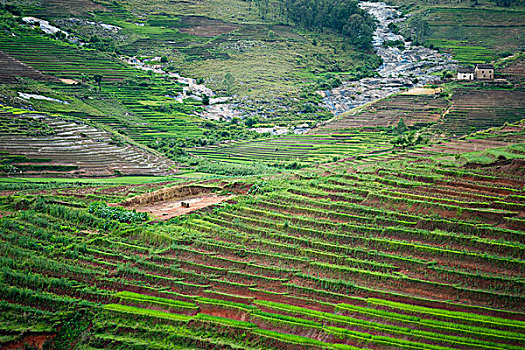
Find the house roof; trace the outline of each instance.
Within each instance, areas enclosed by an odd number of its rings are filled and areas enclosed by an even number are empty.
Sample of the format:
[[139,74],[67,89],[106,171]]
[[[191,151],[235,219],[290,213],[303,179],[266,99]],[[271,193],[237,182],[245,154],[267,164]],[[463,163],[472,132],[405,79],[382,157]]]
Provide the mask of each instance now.
[[478,64],[477,63],[476,68],[481,69],[494,69],[494,66],[490,64]]
[[474,71],[474,69],[472,68],[460,68],[456,71],[458,71],[458,73],[473,73]]

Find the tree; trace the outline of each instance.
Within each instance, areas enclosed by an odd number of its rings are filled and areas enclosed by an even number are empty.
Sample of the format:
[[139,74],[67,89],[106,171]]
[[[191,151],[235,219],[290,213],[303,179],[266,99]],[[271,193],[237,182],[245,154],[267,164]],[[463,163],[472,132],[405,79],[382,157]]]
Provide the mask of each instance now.
[[253,118],[250,117],[245,120],[245,125],[249,128],[251,128],[258,122],[257,119]]
[[415,44],[423,44],[426,38],[430,31],[430,27],[427,21],[419,17],[414,17],[410,22],[409,24],[412,31],[412,35],[414,39]]
[[447,71],[443,71],[442,76],[442,80],[453,78],[453,74],[451,72]]
[[101,90],[101,85],[103,77],[102,75],[98,75],[98,74],[94,76],[94,79],[97,84],[98,84],[99,90],[100,92]]
[[352,44],[364,49],[368,49],[371,47],[371,43],[373,35],[373,29],[365,19],[364,17],[358,14],[351,15],[346,24],[343,28],[343,34],[349,37]]
[[231,94],[233,87],[235,83],[235,79],[233,75],[230,73],[226,73],[224,79],[223,83],[226,90],[228,94]]
[[203,95],[202,100],[203,105],[209,105],[210,101],[209,96],[207,95]]
[[496,5],[502,7],[509,7],[514,4],[518,4],[519,2],[519,0],[492,0],[497,3],[496,4]]
[[[282,21],[307,28],[321,30],[328,28],[345,35],[344,28],[348,23],[353,15],[359,15],[366,23],[367,33],[369,28],[375,28],[374,19],[358,6],[358,1],[352,0],[253,0],[259,10],[259,14],[263,19],[266,17],[275,21]],[[363,44],[368,38],[371,42],[372,35],[357,36],[354,37],[359,46],[369,49],[371,43]],[[355,17],[352,21],[356,21]]]
[[397,126],[397,133],[399,134],[403,134],[408,129],[403,118],[400,118],[400,119]]

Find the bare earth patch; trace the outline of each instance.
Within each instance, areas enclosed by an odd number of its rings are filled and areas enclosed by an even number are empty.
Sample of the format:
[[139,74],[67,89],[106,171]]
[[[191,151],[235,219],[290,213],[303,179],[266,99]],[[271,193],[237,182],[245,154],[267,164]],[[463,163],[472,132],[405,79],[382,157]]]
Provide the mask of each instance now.
[[419,88],[421,87],[417,88],[410,89],[402,93],[404,95],[433,95],[438,94],[442,91],[441,88]]
[[[146,212],[160,220],[166,220],[198,210],[223,202],[233,197],[234,196],[221,196],[214,194],[209,194],[203,196],[171,200],[146,204],[129,206],[128,209],[134,209],[139,212]],[[183,207],[182,202],[189,204],[189,207]]]
[[55,334],[52,333],[48,334],[42,333],[44,334],[31,334],[24,336],[21,340],[6,344],[1,348],[6,350],[8,349],[12,350],[19,349],[25,349],[29,346],[38,349],[42,349],[45,342],[55,337]]
[[179,28],[180,32],[194,35],[204,37],[212,37],[220,35],[229,33],[239,28],[232,24],[226,23],[221,21],[198,16],[189,16],[182,19],[182,23],[188,27],[184,28]]
[[72,79],[62,78],[59,79],[59,80],[64,83],[70,85],[78,84],[78,82]]
[[90,0],[47,0],[42,3],[41,10],[45,13],[51,15],[84,15],[92,11],[109,11],[107,8]]

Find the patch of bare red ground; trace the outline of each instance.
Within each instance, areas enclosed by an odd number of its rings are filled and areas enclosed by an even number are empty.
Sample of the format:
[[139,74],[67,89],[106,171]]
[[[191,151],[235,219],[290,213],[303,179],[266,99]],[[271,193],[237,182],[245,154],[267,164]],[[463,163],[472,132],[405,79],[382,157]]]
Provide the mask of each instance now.
[[10,190],[2,190],[4,191],[0,191],[0,196],[10,196],[15,195],[20,191]]
[[222,317],[235,320],[242,321],[249,321],[249,316],[248,312],[240,309],[231,308],[227,308],[211,304],[207,304],[203,303],[204,304],[199,304],[200,312],[208,315]]
[[54,339],[56,335],[55,333],[44,333],[40,334],[29,334],[22,337],[23,338],[12,343],[4,344],[1,349],[8,350],[22,350],[26,348],[26,346],[30,346],[38,349],[42,349],[44,344],[48,341]]
[[[251,186],[250,184],[237,182],[232,183],[221,181],[208,181],[195,184],[184,184],[173,187],[169,187],[161,188],[153,192],[143,194],[127,199],[120,203],[109,205],[116,206],[123,206],[141,212],[148,212],[158,220],[165,220],[199,210],[203,210],[220,203],[231,199],[234,195],[219,195],[214,192],[217,190],[222,190],[237,194],[246,194]],[[211,184],[215,186],[208,186]]]
[[[493,172],[497,173],[506,174],[514,176],[521,176],[525,175],[525,159],[502,159],[489,164],[467,163],[464,167],[468,169],[477,169],[481,168],[485,169],[489,169]],[[496,184],[508,184],[512,186],[519,186],[523,187],[525,181],[521,180],[513,179],[511,180],[507,179],[500,179],[496,180],[488,180],[484,182],[490,182]]]
[[107,8],[90,0],[47,0],[42,3],[42,9],[46,14],[51,15],[84,15],[89,12],[96,11],[109,11]]
[[214,37],[220,35],[229,33],[239,28],[239,27],[233,24],[227,23],[222,21],[201,16],[187,16],[182,18],[181,22],[187,27],[178,29],[184,33],[190,34],[203,37]]
[[[460,180],[481,183],[481,186],[485,185],[489,188],[494,188],[489,185],[516,187],[515,188],[519,191],[525,185],[525,181],[517,179],[513,179],[509,178],[499,177],[496,179],[488,178],[484,178],[474,175],[463,175]],[[513,165],[514,170],[521,169],[525,164],[524,160],[516,159],[514,160],[506,160],[502,161],[501,165]],[[484,168],[484,166],[474,165],[470,163],[471,168]],[[493,167],[495,168],[500,165],[495,164]],[[468,164],[464,167],[468,168]],[[487,166],[489,169],[491,166]]]
[[482,194],[491,196],[498,195],[503,195],[503,196],[516,194],[516,192],[511,189],[500,188],[496,187],[484,186],[479,184],[473,183],[462,182],[454,180],[449,181],[437,181],[436,184],[452,190],[469,192],[470,191],[475,191]]
[[14,213],[9,211],[2,212],[4,211],[0,211],[0,218],[11,215],[12,214]]
[[[233,198],[233,196],[221,196],[214,194],[205,195],[196,197],[172,200],[138,205],[134,205],[127,207],[130,209],[134,209],[138,212],[146,212],[159,220],[168,220],[175,217],[193,212],[214,205],[218,204]],[[181,202],[189,203],[189,207],[183,207]]]

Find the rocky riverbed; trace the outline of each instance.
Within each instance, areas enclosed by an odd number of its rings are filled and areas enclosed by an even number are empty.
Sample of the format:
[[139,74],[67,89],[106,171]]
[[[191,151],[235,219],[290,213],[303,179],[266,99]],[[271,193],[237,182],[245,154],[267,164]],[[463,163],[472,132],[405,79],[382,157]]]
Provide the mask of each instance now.
[[[452,70],[456,69],[456,61],[452,60],[451,55],[427,48],[413,45],[402,36],[394,33],[389,29],[389,24],[404,21],[408,18],[402,16],[400,11],[382,2],[360,2],[359,6],[377,18],[378,24],[373,36],[373,46],[376,53],[383,59],[383,64],[377,69],[378,77],[362,79],[358,81],[345,82],[338,88],[319,92],[323,97],[323,101],[329,110],[338,115],[363,105],[399,92],[403,89],[418,87],[438,82],[441,78],[430,74],[447,69]],[[384,42],[389,41],[398,41],[403,42],[406,48],[402,49],[396,47],[385,47]]]

